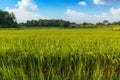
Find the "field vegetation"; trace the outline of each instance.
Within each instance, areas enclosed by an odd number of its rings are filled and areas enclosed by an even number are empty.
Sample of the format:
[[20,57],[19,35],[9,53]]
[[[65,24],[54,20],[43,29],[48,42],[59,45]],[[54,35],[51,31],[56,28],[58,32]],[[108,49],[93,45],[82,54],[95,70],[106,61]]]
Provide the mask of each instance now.
[[14,13],[8,13],[10,12],[0,10],[0,80],[120,80],[120,26],[120,21],[110,23],[107,19],[101,22],[95,23],[86,23],[88,22],[78,23],[66,21],[59,19],[53,19],[49,20],[45,19],[33,20],[27,20],[26,22],[22,23],[17,23],[16,17],[15,17]]
[[10,29],[1,29],[0,32],[0,80],[120,80],[120,32],[112,29],[113,28],[95,28],[93,29],[21,29],[17,30],[13,29],[9,30]]

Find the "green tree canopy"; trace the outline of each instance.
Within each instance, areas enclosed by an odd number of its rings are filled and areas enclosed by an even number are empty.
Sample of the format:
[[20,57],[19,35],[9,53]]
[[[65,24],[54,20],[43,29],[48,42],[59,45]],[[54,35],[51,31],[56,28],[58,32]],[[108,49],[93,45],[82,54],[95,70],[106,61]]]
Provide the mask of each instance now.
[[16,18],[14,14],[15,13],[8,13],[10,12],[0,10],[0,27],[2,28],[6,28],[17,27],[17,23]]
[[108,20],[104,20],[103,23],[105,25],[106,25],[110,22]]

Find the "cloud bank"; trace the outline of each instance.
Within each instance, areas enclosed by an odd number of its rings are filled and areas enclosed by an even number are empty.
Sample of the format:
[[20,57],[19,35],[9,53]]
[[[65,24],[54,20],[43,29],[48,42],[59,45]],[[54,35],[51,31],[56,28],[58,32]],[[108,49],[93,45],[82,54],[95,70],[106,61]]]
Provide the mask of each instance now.
[[81,12],[75,11],[77,10],[67,9],[65,14],[67,14],[69,19],[69,20],[74,22],[74,21],[79,23],[79,22],[83,23],[84,22],[89,22],[94,23],[105,20],[106,18],[108,21],[109,18],[107,13],[103,13],[99,15],[91,15]]
[[[113,21],[115,21],[120,20],[120,8],[116,8],[112,7],[113,8],[110,8],[109,12],[104,12],[100,14],[92,14],[84,13],[84,12],[71,9],[67,9],[65,13],[68,16],[62,19],[66,20],[70,20],[71,21],[80,23],[85,22],[90,22],[94,23],[105,20],[106,19],[112,22]],[[39,10],[37,6],[34,1],[35,0],[20,0],[22,1],[18,1],[17,5],[16,3],[17,8],[11,8],[7,7],[6,10],[7,11],[12,12],[14,13],[16,17],[18,22],[26,22],[28,20],[37,19],[35,20],[40,19],[44,19],[48,18],[47,19],[49,18],[47,17],[42,16],[39,12]],[[103,4],[112,3],[113,1],[115,2],[119,0],[93,0],[94,4]],[[87,3],[84,1],[78,2],[78,4],[82,6],[87,6]]]
[[120,0],[93,0],[94,4],[100,4],[101,5],[114,3]]
[[18,22],[26,22],[24,21],[35,19],[44,18],[46,17],[41,16],[39,13],[37,5],[35,4],[33,0],[20,0],[22,1],[18,1],[17,6],[17,8],[12,8],[11,10],[8,6],[6,9],[6,11],[11,12],[13,12],[14,13],[16,17]]
[[120,19],[120,8],[115,8],[113,7],[109,9],[109,12],[104,12],[100,14],[89,14],[79,11],[71,9],[67,9],[65,13],[68,17],[68,21],[69,20],[73,22],[81,23],[86,22],[95,23],[105,20],[109,20],[110,22],[119,21]]
[[78,4],[82,6],[87,6],[87,3],[84,1],[78,2]]
[[116,8],[112,7],[110,10],[111,14],[113,15],[113,19],[114,21],[119,20],[120,20],[120,8]]

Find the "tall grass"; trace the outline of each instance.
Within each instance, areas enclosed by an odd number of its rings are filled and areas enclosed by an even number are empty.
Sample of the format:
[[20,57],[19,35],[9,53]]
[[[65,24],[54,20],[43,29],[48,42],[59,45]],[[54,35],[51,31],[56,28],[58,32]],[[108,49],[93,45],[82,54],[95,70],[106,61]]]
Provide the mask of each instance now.
[[32,30],[26,29],[24,30],[0,30],[0,80],[120,80],[120,33],[119,31],[115,31],[108,29],[73,29],[75,30],[67,29],[34,29]]

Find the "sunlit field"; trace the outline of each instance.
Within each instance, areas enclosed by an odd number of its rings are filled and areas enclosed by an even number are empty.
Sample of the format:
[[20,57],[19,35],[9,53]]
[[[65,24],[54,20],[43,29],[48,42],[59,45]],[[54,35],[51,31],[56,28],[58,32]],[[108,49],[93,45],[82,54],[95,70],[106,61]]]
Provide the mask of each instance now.
[[115,30],[111,28],[107,28],[87,29],[41,29],[37,28],[39,29],[10,29],[12,30],[6,29],[7,30],[1,29],[0,32],[0,80],[120,80],[120,32],[119,30]]

